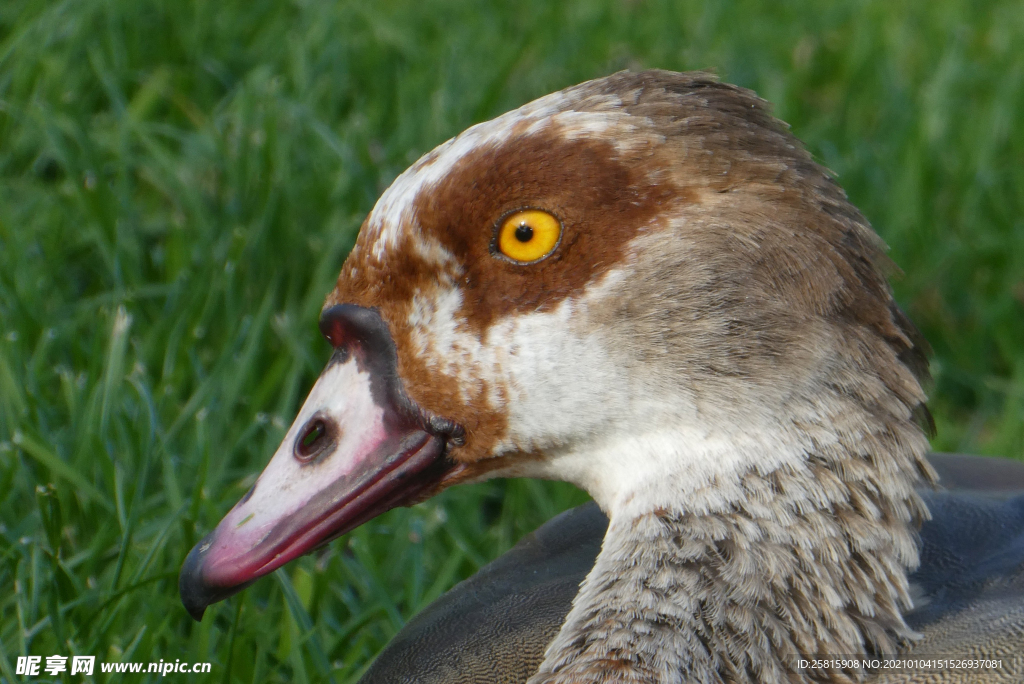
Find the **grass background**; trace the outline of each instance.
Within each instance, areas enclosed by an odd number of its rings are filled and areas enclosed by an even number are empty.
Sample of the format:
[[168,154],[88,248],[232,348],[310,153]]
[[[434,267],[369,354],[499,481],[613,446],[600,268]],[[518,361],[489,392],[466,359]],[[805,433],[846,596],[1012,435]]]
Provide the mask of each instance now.
[[554,513],[584,498],[566,485],[503,481],[451,491],[419,507],[392,512],[209,610],[201,625],[191,622],[177,600],[176,574],[187,551],[244,493],[276,445],[329,352],[316,333],[316,315],[365,214],[392,178],[421,154],[462,129],[550,91],[623,68],[716,69],[723,78],[758,90],[838,178],[889,244],[906,275],[895,284],[899,299],[934,345],[936,448],[1023,457],[1024,445],[1024,17],[1017,0],[718,2],[534,2],[254,0],[3,0],[0,11],[0,680],[13,683],[17,655],[93,654],[100,660],[213,661],[209,682],[352,681],[410,615]]

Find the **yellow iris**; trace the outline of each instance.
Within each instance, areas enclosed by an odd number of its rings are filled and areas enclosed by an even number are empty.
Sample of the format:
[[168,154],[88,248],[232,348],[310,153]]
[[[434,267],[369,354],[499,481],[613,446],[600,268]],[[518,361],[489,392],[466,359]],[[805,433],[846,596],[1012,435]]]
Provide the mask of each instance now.
[[560,221],[552,215],[544,211],[531,209],[516,212],[508,216],[501,224],[498,236],[498,247],[502,254],[515,261],[525,263],[537,261],[549,255],[559,243],[562,227]]

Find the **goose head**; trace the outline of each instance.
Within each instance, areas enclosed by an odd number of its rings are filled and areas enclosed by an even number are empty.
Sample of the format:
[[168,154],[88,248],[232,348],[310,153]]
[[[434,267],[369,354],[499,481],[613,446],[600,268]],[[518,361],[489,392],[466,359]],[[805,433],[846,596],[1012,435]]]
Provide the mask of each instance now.
[[[909,604],[905,572],[918,561],[913,528],[927,513],[913,486],[932,474],[925,461],[923,358],[916,331],[893,302],[883,244],[833,179],[755,95],[703,73],[618,73],[552,94],[468,130],[430,152],[394,181],[368,216],[321,314],[320,329],[335,351],[270,463],[248,493],[189,555],[179,580],[184,604],[198,620],[206,606],[388,509],[420,501],[454,484],[496,477],[533,477],[568,481],[588,491],[612,520],[602,553],[548,658],[551,673],[580,658],[600,616],[584,604],[613,586],[617,566],[651,570],[633,587],[672,585],[667,568],[712,568],[667,609],[674,633],[685,634],[690,616],[701,623],[686,643],[711,649],[716,621],[752,620],[763,627],[763,649],[850,653],[890,649],[909,636],[899,612]],[[709,615],[699,591],[714,586],[739,605],[734,614]]]

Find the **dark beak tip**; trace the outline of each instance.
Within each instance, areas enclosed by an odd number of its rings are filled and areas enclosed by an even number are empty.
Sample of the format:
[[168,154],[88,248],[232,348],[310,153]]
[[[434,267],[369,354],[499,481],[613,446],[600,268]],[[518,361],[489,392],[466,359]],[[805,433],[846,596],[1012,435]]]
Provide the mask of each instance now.
[[184,562],[180,572],[178,585],[181,602],[191,617],[198,622],[201,621],[208,603],[205,599],[204,583],[202,579],[202,554],[200,550],[201,544],[197,544],[190,552]]
[[179,576],[178,588],[181,602],[191,617],[198,622],[202,620],[206,609],[211,605],[227,598],[251,585],[258,578],[257,576],[233,586],[220,586],[210,583],[204,575],[207,554],[217,533],[216,529],[202,540],[190,551],[183,564]]
[[197,606],[190,606],[186,605],[186,609],[190,616],[197,622],[201,622],[205,611],[205,607],[196,605]]
[[212,533],[193,547],[187,556],[180,571],[178,584],[180,599],[187,612],[197,622],[201,621],[207,607],[224,597],[224,592],[209,586],[203,575],[205,557],[214,533]]

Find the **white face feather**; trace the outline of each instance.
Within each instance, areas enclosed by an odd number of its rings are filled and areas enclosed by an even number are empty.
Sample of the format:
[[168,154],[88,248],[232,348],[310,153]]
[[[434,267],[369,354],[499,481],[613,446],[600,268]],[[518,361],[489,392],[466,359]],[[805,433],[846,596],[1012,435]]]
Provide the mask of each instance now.
[[[461,299],[460,291],[454,287],[435,291],[434,296],[416,295],[408,321],[413,347],[430,369],[457,379],[466,400],[478,394],[476,385],[483,382],[489,390],[487,399],[491,406],[507,413],[509,420],[509,434],[495,449],[496,454],[548,449],[571,438],[592,433],[605,423],[614,406],[615,395],[607,389],[627,378],[598,342],[597,336],[575,328],[574,321],[587,305],[587,297],[566,300],[553,310],[505,317],[490,328],[484,339],[467,330],[458,315]],[[594,411],[592,397],[606,397],[602,411]]]

